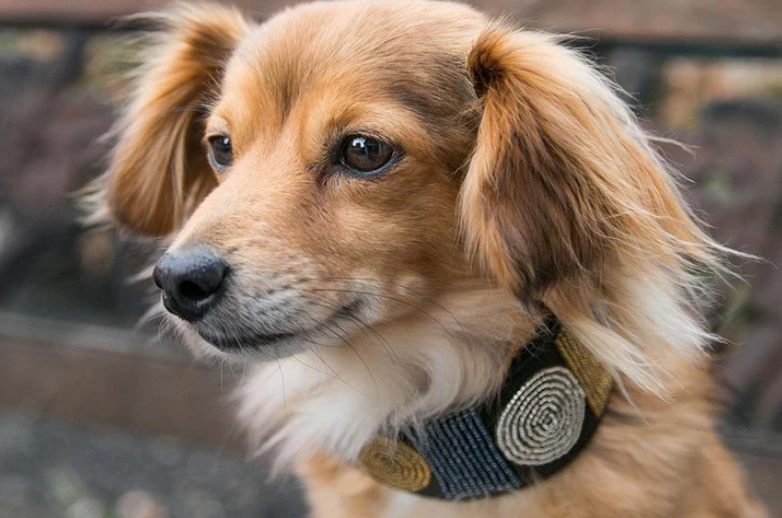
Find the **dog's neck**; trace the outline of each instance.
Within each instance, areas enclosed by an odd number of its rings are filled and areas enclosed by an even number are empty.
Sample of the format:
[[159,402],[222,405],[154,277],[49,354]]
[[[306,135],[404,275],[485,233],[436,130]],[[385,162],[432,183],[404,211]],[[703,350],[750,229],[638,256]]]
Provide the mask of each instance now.
[[276,448],[280,462],[295,462],[320,449],[335,453],[386,485],[421,495],[452,500],[481,498],[518,490],[560,471],[584,449],[597,427],[611,389],[611,376],[578,341],[566,333],[554,317],[541,321],[521,317],[516,301],[493,290],[478,290],[440,299],[427,311],[375,329],[378,334],[359,337],[348,346],[308,353],[281,362],[253,376],[241,391],[241,416],[260,450]]
[[449,500],[463,500],[489,497],[522,489],[557,473],[579,455],[596,431],[607,404],[613,383],[610,375],[581,344],[566,332],[556,318],[549,317],[532,339],[527,342],[513,359],[497,396],[475,406],[431,419],[395,438],[379,436],[364,447],[359,458],[359,467],[377,481],[392,488],[425,496]]

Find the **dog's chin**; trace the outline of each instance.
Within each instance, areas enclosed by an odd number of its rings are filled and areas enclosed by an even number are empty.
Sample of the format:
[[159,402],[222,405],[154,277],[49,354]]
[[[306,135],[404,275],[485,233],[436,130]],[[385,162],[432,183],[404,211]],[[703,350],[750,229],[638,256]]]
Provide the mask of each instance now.
[[273,334],[245,332],[228,334],[198,328],[180,319],[172,318],[183,342],[190,351],[197,357],[209,358],[213,357],[231,360],[271,361],[289,357],[313,347],[316,341],[307,331]]
[[232,335],[218,334],[198,333],[199,338],[210,347],[214,348],[222,354],[234,357],[264,361],[286,358],[310,348],[315,344],[310,332],[306,331],[286,333],[266,334],[257,333]]
[[176,327],[182,334],[186,345],[198,355],[240,358],[266,361],[286,358],[314,347],[336,347],[346,343],[345,332],[349,333],[353,326],[350,320],[358,307],[358,302],[343,307],[323,322],[309,327],[304,326],[283,332],[267,332],[251,328],[243,328],[235,327],[229,331],[220,326],[212,326],[201,323],[192,324],[172,316]]
[[276,333],[268,334],[251,332],[238,334],[225,334],[202,330],[195,330],[203,340],[223,351],[228,352],[235,350],[252,349],[271,347],[305,337],[309,334],[307,331],[297,332]]

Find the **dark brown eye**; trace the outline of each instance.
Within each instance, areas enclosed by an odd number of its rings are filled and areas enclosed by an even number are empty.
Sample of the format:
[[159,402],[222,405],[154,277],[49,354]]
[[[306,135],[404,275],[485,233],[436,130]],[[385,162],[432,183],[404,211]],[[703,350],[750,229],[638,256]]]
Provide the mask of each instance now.
[[208,152],[210,160],[216,169],[223,169],[229,167],[233,161],[233,154],[232,145],[230,137],[223,135],[210,137],[208,140],[209,148]]
[[394,149],[389,145],[377,139],[366,136],[358,136],[354,135],[347,138],[344,142],[342,148],[341,160],[342,164],[360,176],[369,176],[375,173],[381,172],[381,169],[390,162],[394,155]]

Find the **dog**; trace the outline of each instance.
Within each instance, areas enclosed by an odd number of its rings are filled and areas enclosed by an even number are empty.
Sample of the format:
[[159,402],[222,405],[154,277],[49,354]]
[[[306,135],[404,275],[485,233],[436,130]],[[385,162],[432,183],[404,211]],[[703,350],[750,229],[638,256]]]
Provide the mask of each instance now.
[[277,469],[293,469],[302,479],[315,517],[766,517],[748,488],[741,470],[713,431],[719,391],[711,376],[707,348],[712,339],[701,318],[710,283],[729,252],[707,236],[681,196],[676,179],[609,80],[559,36],[515,28],[462,4],[421,0],[350,0],[307,4],[288,9],[258,25],[227,5],[181,5],[152,19],[160,25],[115,132],[116,144],[99,188],[103,208],[119,226],[141,236],[168,237],[171,246],[153,270],[167,318],[197,355],[246,365],[247,373],[235,400],[253,452],[274,451]]

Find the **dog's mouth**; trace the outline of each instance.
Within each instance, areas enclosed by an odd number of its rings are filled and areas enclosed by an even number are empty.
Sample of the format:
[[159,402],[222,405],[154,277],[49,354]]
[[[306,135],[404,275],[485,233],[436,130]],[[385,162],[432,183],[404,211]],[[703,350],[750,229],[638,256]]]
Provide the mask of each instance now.
[[303,330],[300,332],[278,333],[267,334],[259,333],[225,334],[227,333],[215,333],[211,331],[197,330],[200,337],[212,345],[222,350],[236,350],[263,347],[285,341],[308,334],[310,330]]
[[270,333],[252,329],[238,329],[234,332],[218,331],[210,327],[198,326],[195,330],[203,340],[223,351],[234,351],[255,349],[297,341],[306,341],[317,345],[314,337],[326,331],[341,320],[353,319],[361,306],[361,302],[357,300],[342,306],[327,319],[313,326],[285,332]]

